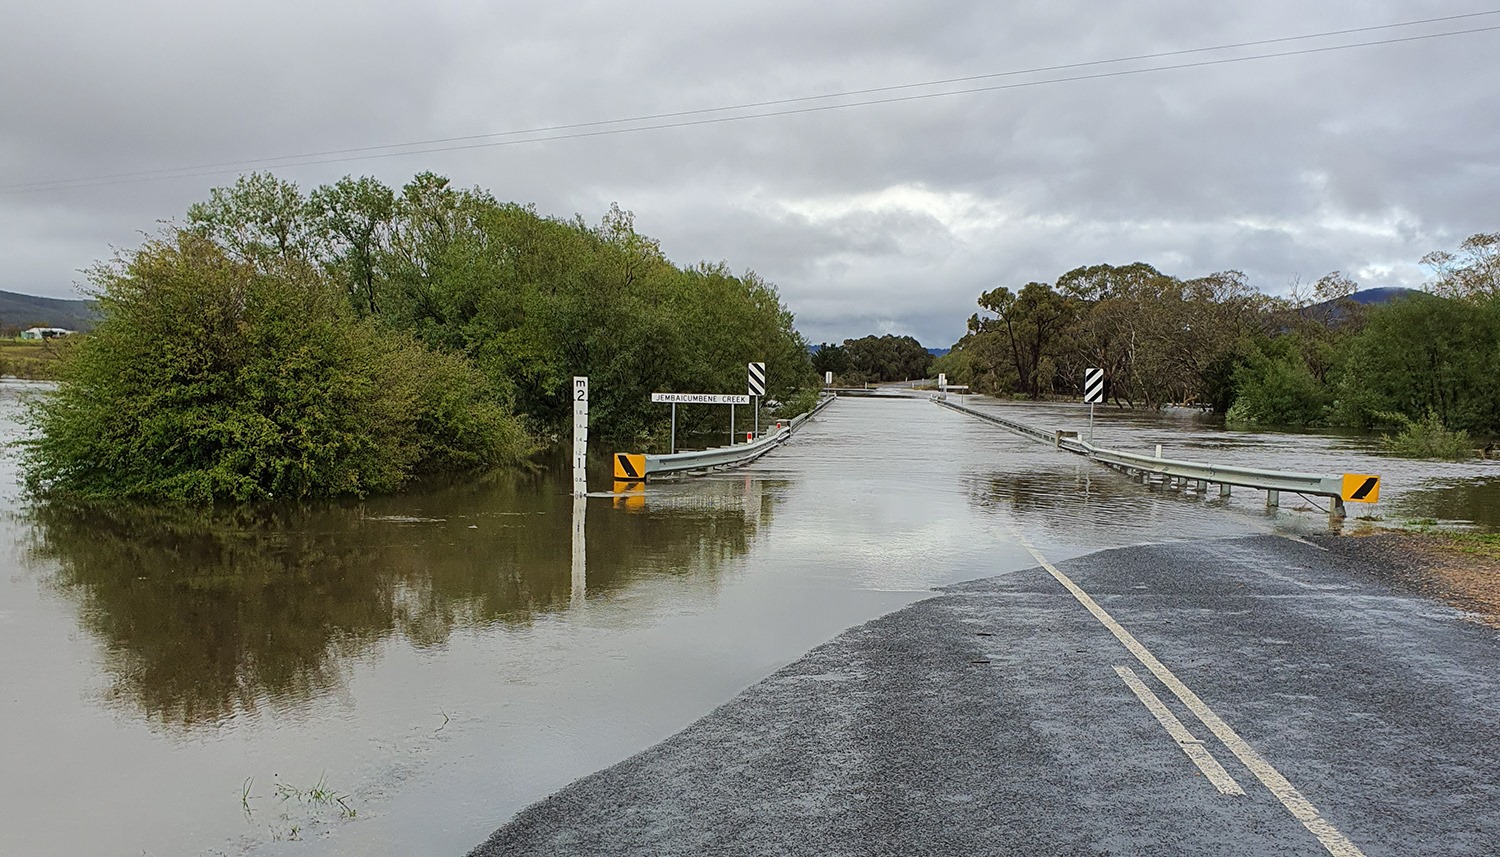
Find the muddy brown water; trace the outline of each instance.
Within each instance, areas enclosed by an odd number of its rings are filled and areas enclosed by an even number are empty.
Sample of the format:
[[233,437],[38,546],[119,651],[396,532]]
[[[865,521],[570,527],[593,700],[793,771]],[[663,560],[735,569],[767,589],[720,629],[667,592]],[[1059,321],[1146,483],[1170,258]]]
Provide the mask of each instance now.
[[[30,505],[17,487],[14,450],[0,462],[0,564],[0,855],[461,855],[516,811],[572,780],[649,747],[841,630],[924,597],[934,586],[1030,568],[1018,531],[1056,560],[1135,542],[1327,529],[1327,518],[1288,501],[1273,515],[1248,491],[1225,501],[1154,492],[1089,463],[916,399],[837,401],[782,449],[741,470],[649,486],[643,494],[617,497],[601,465],[583,507],[585,548],[575,557],[569,474],[555,467],[358,503],[239,513],[85,512]],[[1362,469],[1386,476],[1379,516],[1429,518],[1495,528],[1497,468],[1389,461],[1367,439],[1229,432],[1190,415],[1099,415],[1099,442],[1288,469]],[[1080,408],[980,403],[1037,424],[1076,429]],[[0,384],[0,433],[20,437],[17,400],[38,388]]]

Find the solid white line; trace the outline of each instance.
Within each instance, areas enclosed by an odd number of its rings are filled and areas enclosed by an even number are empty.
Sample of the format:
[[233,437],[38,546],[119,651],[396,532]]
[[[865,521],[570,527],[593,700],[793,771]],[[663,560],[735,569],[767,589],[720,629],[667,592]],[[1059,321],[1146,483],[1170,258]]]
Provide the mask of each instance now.
[[1201,743],[1187,729],[1155,694],[1129,667],[1118,665],[1113,668],[1129,688],[1153,715],[1188,757],[1221,793],[1227,795],[1245,795],[1244,790]]
[[1049,574],[1060,583],[1099,621],[1199,719],[1283,805],[1299,821],[1315,836],[1333,857],[1365,857],[1360,849],[1318,813],[1315,807],[1286,778],[1261,756],[1205,703],[1078,585],[1045,559],[1025,538],[1017,534],[1017,539]]

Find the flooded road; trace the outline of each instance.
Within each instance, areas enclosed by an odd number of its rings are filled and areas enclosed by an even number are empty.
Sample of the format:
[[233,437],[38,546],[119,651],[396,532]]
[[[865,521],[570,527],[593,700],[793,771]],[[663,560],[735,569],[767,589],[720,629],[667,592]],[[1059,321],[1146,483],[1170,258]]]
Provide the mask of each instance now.
[[[1326,517],[1289,509],[1267,516],[1247,490],[1227,504],[1156,494],[1101,467],[917,399],[836,401],[782,449],[739,471],[649,486],[642,496],[587,499],[583,568],[574,567],[569,476],[555,469],[357,503],[255,513],[73,512],[24,504],[8,452],[0,476],[4,571],[0,585],[0,855],[350,855],[463,854],[516,811],[576,778],[632,755],[682,728],[774,670],[849,627],[927,596],[932,587],[1031,567],[1035,562],[1011,537],[1019,531],[1055,560],[1129,544],[1326,528]],[[1181,456],[1293,469],[1381,472],[1387,478],[1380,514],[1462,520],[1465,507],[1440,481],[1457,483],[1490,515],[1495,467],[1376,460],[1367,441],[1233,433],[1153,415],[1103,420],[1097,441],[1136,449],[1162,442]],[[1037,425],[1078,419],[1076,407],[992,405]],[[1,389],[0,431],[18,437],[16,386]],[[609,493],[602,466],[591,488]]]

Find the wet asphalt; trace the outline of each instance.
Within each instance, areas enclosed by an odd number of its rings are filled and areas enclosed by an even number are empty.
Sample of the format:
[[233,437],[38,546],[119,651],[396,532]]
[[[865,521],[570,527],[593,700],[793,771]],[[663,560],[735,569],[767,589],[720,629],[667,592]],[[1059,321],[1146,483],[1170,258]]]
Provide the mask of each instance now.
[[[852,629],[766,679],[666,741],[620,764],[578,781],[519,814],[471,853],[475,857],[527,854],[748,855],[1314,855],[1335,853],[1297,819],[1219,738],[1051,574],[1038,567],[944,589],[929,599]],[[1096,553],[1057,565],[1292,784],[1334,830],[1365,855],[1500,855],[1500,634],[1446,606],[1389,586],[1391,557],[1362,548],[1357,537],[1252,537],[1136,546]],[[1117,666],[1131,669],[1245,792],[1226,795],[1214,786],[1120,677]]]

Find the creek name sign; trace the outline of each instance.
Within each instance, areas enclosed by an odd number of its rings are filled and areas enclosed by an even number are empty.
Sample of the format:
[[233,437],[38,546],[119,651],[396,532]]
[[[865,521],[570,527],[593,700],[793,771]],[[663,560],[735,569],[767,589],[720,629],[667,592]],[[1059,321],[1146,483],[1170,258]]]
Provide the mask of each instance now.
[[750,404],[752,398],[748,395],[721,394],[678,393],[653,393],[650,400],[654,403],[732,405],[743,405]]

